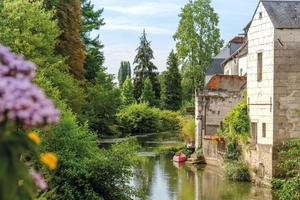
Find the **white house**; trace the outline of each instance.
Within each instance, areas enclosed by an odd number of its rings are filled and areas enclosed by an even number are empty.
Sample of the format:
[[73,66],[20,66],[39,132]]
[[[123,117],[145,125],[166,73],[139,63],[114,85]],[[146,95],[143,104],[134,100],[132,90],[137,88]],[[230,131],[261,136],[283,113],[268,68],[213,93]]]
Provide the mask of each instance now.
[[300,109],[300,0],[286,1],[279,1],[261,0],[258,5],[249,28],[248,35],[247,74],[247,84],[248,106],[249,114],[251,125],[252,146],[249,152],[245,152],[245,158],[249,162],[251,167],[258,170],[258,178],[263,182],[269,182],[272,177],[280,175],[280,171],[276,166],[280,159],[280,153],[282,141],[294,138],[300,138],[300,119],[294,109]]

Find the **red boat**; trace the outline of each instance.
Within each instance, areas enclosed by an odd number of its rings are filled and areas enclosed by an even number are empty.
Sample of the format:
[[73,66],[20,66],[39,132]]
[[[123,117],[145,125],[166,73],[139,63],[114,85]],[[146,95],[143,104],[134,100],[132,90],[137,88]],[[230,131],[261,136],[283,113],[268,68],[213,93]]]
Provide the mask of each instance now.
[[173,161],[178,162],[183,162],[187,160],[186,156],[183,154],[177,154],[173,157]]

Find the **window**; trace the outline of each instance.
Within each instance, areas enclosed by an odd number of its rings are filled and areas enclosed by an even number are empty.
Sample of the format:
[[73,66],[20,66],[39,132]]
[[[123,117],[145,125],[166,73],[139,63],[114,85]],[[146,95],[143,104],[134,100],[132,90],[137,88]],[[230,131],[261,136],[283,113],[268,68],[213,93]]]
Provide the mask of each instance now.
[[259,19],[262,19],[262,12],[259,12]]
[[266,123],[262,123],[262,137],[264,137],[265,139],[266,135]]
[[257,144],[257,123],[251,123],[251,134],[252,142],[253,144]]
[[263,60],[263,55],[262,53],[258,53],[257,60],[257,81],[262,81],[262,74]]

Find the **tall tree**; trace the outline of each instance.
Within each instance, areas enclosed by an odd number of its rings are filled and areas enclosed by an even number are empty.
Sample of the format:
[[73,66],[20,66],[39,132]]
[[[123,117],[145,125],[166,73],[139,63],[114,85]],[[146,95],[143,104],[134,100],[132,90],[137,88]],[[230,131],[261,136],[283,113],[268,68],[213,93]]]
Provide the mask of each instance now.
[[[70,68],[70,73],[73,74],[76,79],[83,80],[85,71],[84,68],[84,62],[85,58],[83,42],[81,40],[79,31],[83,29],[81,25],[82,21],[81,15],[82,17],[81,10],[81,2],[78,0],[60,0],[56,5],[56,10],[57,10],[56,15],[59,21],[59,26],[63,32],[59,37],[59,42],[56,47],[57,53],[58,53],[68,58],[66,62]],[[55,4],[48,0],[49,4],[55,5]]]
[[124,82],[127,78],[127,77],[131,78],[131,69],[130,62],[126,61],[122,61],[118,72],[118,77],[119,85],[120,89],[122,87]]
[[179,58],[182,65],[184,91],[188,91],[191,100],[192,93],[194,95],[194,88],[204,86],[205,72],[212,60],[213,56],[217,54],[223,45],[224,41],[220,39],[220,31],[217,27],[219,21],[217,15],[211,5],[211,0],[190,0],[182,9],[179,15],[180,19],[179,25],[176,33],[172,36],[176,42],[176,45]]
[[143,103],[148,103],[150,107],[156,106],[157,100],[156,102],[155,92],[153,90],[151,82],[149,77],[148,76],[144,82],[144,85],[141,97],[140,98],[140,102]]
[[135,103],[136,101],[134,97],[134,87],[131,80],[129,76],[128,75],[122,87],[122,103],[123,101],[122,105],[125,106],[127,106]]
[[49,9],[45,9],[43,6],[42,1],[29,2],[28,0],[12,0],[10,1],[5,1],[3,9],[0,9],[0,43],[9,46],[14,53],[23,54],[27,59],[36,63],[38,67],[36,80],[41,75],[52,82],[53,86],[59,89],[64,100],[68,105],[78,116],[81,120],[81,114],[86,104],[84,90],[83,88],[79,87],[80,83],[73,76],[65,71],[69,68],[64,62],[65,59],[59,55],[55,55],[55,47],[57,44],[57,38],[61,33],[61,32],[58,26],[58,20],[53,20],[56,11]]
[[134,69],[134,80],[135,94],[135,98],[138,100],[141,96],[144,85],[144,81],[145,81],[147,77],[149,77],[153,87],[153,89],[155,93],[156,98],[160,99],[160,85],[158,79],[158,72],[156,72],[157,68],[153,63],[151,60],[154,59],[153,52],[153,51],[150,46],[150,42],[147,40],[145,30],[144,30],[142,35],[140,39],[140,44],[138,48],[137,49],[137,54],[134,60],[134,64],[136,64],[135,68]]
[[175,111],[179,110],[182,103],[182,95],[181,76],[179,70],[179,66],[177,54],[172,50],[168,58],[167,65],[168,65],[167,70],[167,71],[163,77],[162,84],[161,82],[162,87],[161,96],[161,108]]
[[104,9],[94,10],[94,5],[93,5],[90,0],[80,0],[82,4],[82,16],[83,20],[82,25],[83,28],[80,33],[81,34],[81,38],[84,44],[85,53],[86,57],[84,64],[84,69],[86,70],[85,77],[88,81],[94,81],[96,77],[97,72],[106,70],[103,66],[104,60],[103,48],[104,46],[99,39],[99,34],[95,38],[91,37],[91,32],[99,29],[105,25],[102,15]]

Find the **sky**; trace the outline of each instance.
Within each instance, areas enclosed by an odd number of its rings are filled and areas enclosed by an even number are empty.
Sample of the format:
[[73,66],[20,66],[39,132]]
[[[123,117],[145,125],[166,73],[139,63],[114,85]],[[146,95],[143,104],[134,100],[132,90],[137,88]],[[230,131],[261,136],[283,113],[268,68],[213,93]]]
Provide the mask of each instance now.
[[[148,41],[151,41],[151,47],[154,52],[154,63],[158,68],[159,73],[166,70],[166,60],[171,50],[175,48],[175,43],[172,36],[176,32],[180,18],[178,16],[184,6],[189,0],[91,0],[96,9],[104,8],[103,16],[106,24],[100,30],[92,32],[92,36],[100,35],[100,39],[104,46],[105,63],[104,64],[107,68],[107,72],[113,74],[117,74],[121,61],[128,61],[131,63],[133,72],[133,61],[136,54],[136,50],[139,44],[139,39],[144,28],[147,34]],[[230,41],[233,37],[243,32],[243,29],[251,19],[259,0],[212,0],[212,6],[219,17],[219,27],[221,32],[221,36],[226,42]]]

